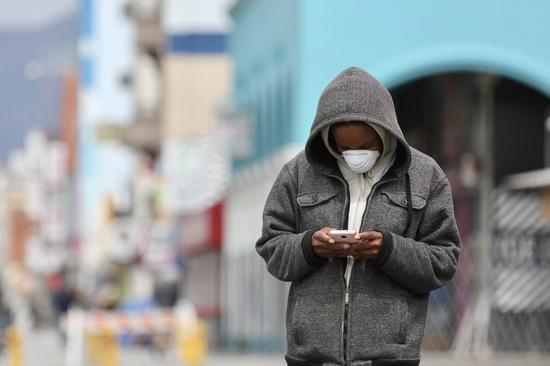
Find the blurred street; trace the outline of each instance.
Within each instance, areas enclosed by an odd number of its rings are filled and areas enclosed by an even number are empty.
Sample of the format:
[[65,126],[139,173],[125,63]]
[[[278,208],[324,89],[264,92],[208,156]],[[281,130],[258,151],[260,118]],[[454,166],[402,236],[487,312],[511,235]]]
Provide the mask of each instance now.
[[[371,356],[386,353],[359,346],[364,328],[395,332],[378,343],[391,348],[388,339],[417,347],[423,325],[422,366],[550,366],[550,26],[550,1],[325,0],[0,0],[0,321],[0,366],[283,366],[288,326],[309,342],[344,336],[346,327],[360,333],[338,340]],[[380,242],[382,260],[405,258],[396,265],[344,260],[343,281],[336,276],[341,255],[316,255],[316,239],[303,240],[311,230],[328,225],[395,234],[395,240]],[[336,75],[351,68],[376,81],[375,88],[346,84],[361,102],[338,96],[328,104],[338,113],[319,117],[320,99]],[[351,175],[362,182],[357,199],[346,181],[346,149],[372,160]],[[349,145],[335,141],[336,124],[372,130],[372,138]],[[267,197],[278,211],[271,235],[264,228]],[[419,167],[424,164],[439,175],[440,193]],[[289,167],[292,160],[310,178],[298,178]],[[287,172],[289,180],[281,190],[272,188]],[[381,284],[360,280],[360,276],[377,276]],[[430,202],[444,190],[444,199],[434,207]],[[366,210],[354,220],[347,217],[360,208]],[[309,275],[323,285],[317,287],[306,281]],[[444,227],[451,228],[452,235],[436,234]],[[297,318],[312,314],[323,320]],[[354,311],[357,304],[369,311]]]
[[[540,355],[517,355],[511,354],[488,357],[478,359],[464,358],[454,358],[447,353],[425,352],[424,351],[421,366],[544,366],[548,366],[548,359]],[[58,334],[51,330],[34,331],[28,340],[25,352],[25,366],[58,366],[63,365],[63,349]],[[208,354],[206,360],[201,366],[281,366],[285,363],[282,355],[258,355],[215,352]],[[177,358],[172,350],[165,355],[159,355],[147,350],[137,348],[121,349],[120,365],[143,366],[185,366]],[[4,355],[0,360],[0,366],[8,366]]]

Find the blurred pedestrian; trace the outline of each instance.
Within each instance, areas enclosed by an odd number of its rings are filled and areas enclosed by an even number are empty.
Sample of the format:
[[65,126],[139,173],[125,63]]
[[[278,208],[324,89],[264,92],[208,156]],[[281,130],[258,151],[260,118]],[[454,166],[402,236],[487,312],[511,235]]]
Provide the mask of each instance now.
[[[292,282],[287,305],[287,365],[419,365],[429,293],[447,283],[455,273],[459,255],[459,237],[454,216],[450,185],[443,171],[432,158],[409,146],[401,131],[390,94],[378,81],[362,69],[349,68],[336,77],[323,91],[305,149],[283,167],[270,192],[264,209],[262,237],[256,242],[256,249],[266,262],[268,271],[278,279]],[[355,230],[352,243],[343,242],[329,232],[336,230]]]

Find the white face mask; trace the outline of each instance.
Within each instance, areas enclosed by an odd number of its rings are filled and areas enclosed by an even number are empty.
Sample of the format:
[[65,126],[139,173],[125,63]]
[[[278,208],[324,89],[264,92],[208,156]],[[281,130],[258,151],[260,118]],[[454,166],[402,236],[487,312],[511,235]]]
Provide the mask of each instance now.
[[380,155],[379,151],[375,150],[347,150],[342,152],[343,157],[350,169],[356,173],[364,173],[370,170],[375,164],[377,160]]

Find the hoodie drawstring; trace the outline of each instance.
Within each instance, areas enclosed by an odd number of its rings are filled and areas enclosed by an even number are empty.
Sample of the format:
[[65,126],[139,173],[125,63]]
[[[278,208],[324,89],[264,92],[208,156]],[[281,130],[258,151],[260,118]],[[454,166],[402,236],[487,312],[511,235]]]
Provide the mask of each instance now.
[[412,221],[413,212],[412,201],[411,187],[409,173],[408,175],[408,171],[405,175],[406,181],[406,188],[407,210],[407,223],[404,234],[407,235]]

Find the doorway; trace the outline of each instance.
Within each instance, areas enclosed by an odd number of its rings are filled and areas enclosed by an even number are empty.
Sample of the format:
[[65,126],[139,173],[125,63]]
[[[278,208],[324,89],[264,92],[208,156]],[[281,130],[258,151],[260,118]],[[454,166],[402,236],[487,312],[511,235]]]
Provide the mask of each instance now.
[[[507,175],[545,168],[550,160],[546,151],[550,150],[546,122],[550,113],[550,99],[536,90],[508,78],[486,74],[457,72],[436,75],[412,81],[391,90],[401,128],[409,144],[434,158],[447,174],[453,191],[453,200],[457,222],[461,237],[462,249],[458,271],[451,283],[431,294],[423,348],[431,350],[445,350],[451,348],[469,306],[479,285],[475,278],[482,264],[475,255],[479,252],[480,233],[484,230],[491,231],[481,214],[483,200],[490,200],[491,190],[501,184]],[[490,182],[489,190],[483,188],[483,182]],[[490,292],[490,285],[483,285],[485,291]],[[483,122],[488,115],[491,120],[490,124]],[[485,107],[485,116],[479,115]],[[498,327],[505,333],[507,327]]]

